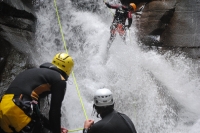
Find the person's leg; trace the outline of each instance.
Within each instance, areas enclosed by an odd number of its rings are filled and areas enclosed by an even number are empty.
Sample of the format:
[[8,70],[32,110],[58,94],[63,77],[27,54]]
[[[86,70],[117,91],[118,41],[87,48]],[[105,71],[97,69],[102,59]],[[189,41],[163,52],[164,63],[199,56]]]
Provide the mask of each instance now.
[[122,26],[119,31],[119,34],[125,44],[126,44],[126,33],[127,35],[126,30],[124,26]]
[[112,43],[114,40],[116,36],[115,32],[113,35],[112,33],[108,42],[107,49],[109,49],[110,48]]
[[116,25],[117,24],[113,23],[110,28],[110,37],[108,41],[107,47],[107,51],[111,46],[111,45],[114,40],[116,36]]

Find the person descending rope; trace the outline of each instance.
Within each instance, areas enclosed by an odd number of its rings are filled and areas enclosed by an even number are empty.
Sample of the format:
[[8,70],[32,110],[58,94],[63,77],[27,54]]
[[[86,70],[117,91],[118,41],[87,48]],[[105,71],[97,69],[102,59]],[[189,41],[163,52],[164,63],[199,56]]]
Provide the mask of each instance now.
[[98,117],[100,116],[103,119],[95,123],[94,122],[93,120],[89,119],[84,122],[84,126],[83,133],[137,133],[135,129],[134,125],[130,118],[126,115],[118,112],[114,110],[114,103],[113,96],[112,92],[108,89],[106,88],[102,88],[104,89],[98,89],[95,93],[94,98],[94,102],[93,107],[95,110],[97,114],[97,118]]
[[[16,77],[5,92],[0,102],[0,127],[7,133],[17,132],[24,133],[44,133],[43,126],[47,129],[50,130],[49,133],[66,133],[69,131],[66,129],[61,127],[61,108],[65,93],[66,89],[66,82],[69,76],[72,71],[74,64],[72,57],[65,53],[59,53],[54,56],[52,63],[45,63],[40,66],[40,68],[34,68],[26,70],[18,75]],[[49,120],[41,114],[39,109],[40,105],[39,103],[41,98],[45,97],[49,94],[51,94],[51,101],[49,113]]]
[[[116,32],[120,33],[119,34],[122,38],[125,43],[126,37],[126,31],[127,27],[129,29],[132,23],[132,16],[131,14],[136,11],[136,5],[134,3],[130,3],[128,7],[123,5],[112,5],[107,2],[104,1],[104,2],[108,8],[115,9],[116,9],[114,17],[112,24],[110,28],[110,34],[111,32],[110,38],[108,42],[107,49],[109,49],[116,36]],[[126,21],[127,18],[128,20],[128,25],[125,25]]]

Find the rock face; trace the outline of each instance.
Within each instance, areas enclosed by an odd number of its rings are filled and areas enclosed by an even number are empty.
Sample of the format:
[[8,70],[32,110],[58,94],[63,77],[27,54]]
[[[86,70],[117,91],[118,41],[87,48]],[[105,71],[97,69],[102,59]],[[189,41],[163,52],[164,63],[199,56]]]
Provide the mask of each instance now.
[[199,15],[200,7],[199,9],[200,4],[200,0],[164,0],[166,1],[160,0],[150,0],[146,1],[144,0],[141,4],[137,1],[131,0],[137,3],[138,8],[144,7],[138,14],[139,17],[137,22],[137,26],[139,30],[139,34],[138,35],[141,40],[145,45],[152,46],[160,47],[164,50],[174,50],[178,52],[183,51],[181,52],[186,52],[189,57],[194,58],[200,58],[200,29],[198,28],[200,23],[200,13]]
[[33,40],[35,27],[35,23],[36,17],[35,19],[34,13],[32,9],[33,7],[31,3],[31,1],[25,0],[27,1],[13,0],[7,0],[5,1],[0,1],[0,55],[0,93],[1,95],[6,88],[7,90],[7,87],[10,82],[15,76],[17,74],[21,71],[27,68],[29,64],[27,63],[28,59],[28,54],[30,50],[30,46],[34,44]]
[[[177,52],[186,52],[190,58],[199,58],[200,56],[200,13],[200,0],[132,0],[120,0],[123,4],[127,5],[131,2],[136,3],[138,10],[137,14],[137,18],[138,36],[140,41],[146,46],[150,48],[153,47],[157,47],[163,51],[166,50],[173,50]],[[17,74],[30,66],[29,62],[29,55],[30,49],[34,52],[34,40],[35,22],[36,18],[34,14],[34,4],[38,0],[0,0],[0,68],[0,95],[6,89],[10,82]],[[88,0],[82,1],[74,0],[73,3],[75,7],[79,8],[81,7],[85,9],[93,12],[97,12],[101,11],[100,6],[97,4],[101,2],[98,0]]]

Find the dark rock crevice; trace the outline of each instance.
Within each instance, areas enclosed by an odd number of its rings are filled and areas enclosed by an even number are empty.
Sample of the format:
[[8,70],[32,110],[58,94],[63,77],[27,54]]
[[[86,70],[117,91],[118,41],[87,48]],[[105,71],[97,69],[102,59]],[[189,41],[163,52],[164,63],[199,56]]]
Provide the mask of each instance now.
[[163,44],[161,40],[162,40],[162,36],[163,32],[167,29],[169,24],[170,24],[170,20],[171,20],[174,14],[175,10],[175,8],[174,8],[167,10],[159,20],[157,28],[156,28],[147,35],[141,38],[142,42],[146,45],[155,46],[163,46]]
[[26,10],[18,10],[15,8],[14,8],[7,4],[3,2],[1,2],[0,5],[0,14],[7,16],[10,16],[20,18],[28,19],[34,21],[36,19],[34,15],[30,13],[25,11]]
[[25,11],[26,10],[18,10],[3,2],[1,2],[0,5],[0,24],[4,25],[8,27],[15,28],[17,28],[21,30],[26,30],[32,32],[36,31],[35,30],[35,23],[34,23],[36,19],[34,15]]
[[11,50],[11,46],[9,42],[4,39],[2,39],[4,38],[0,36],[0,43],[1,41],[0,47],[1,45],[0,54],[0,81],[1,83],[2,74],[4,70],[4,68],[6,64],[7,61],[6,61],[8,57],[8,55],[9,55]]

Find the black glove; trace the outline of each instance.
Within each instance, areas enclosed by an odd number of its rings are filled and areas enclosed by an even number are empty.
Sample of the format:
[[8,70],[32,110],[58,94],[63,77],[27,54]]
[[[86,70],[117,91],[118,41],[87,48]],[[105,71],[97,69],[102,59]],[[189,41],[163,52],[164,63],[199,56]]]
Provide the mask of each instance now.
[[104,1],[105,5],[110,8],[111,7],[109,3]]

